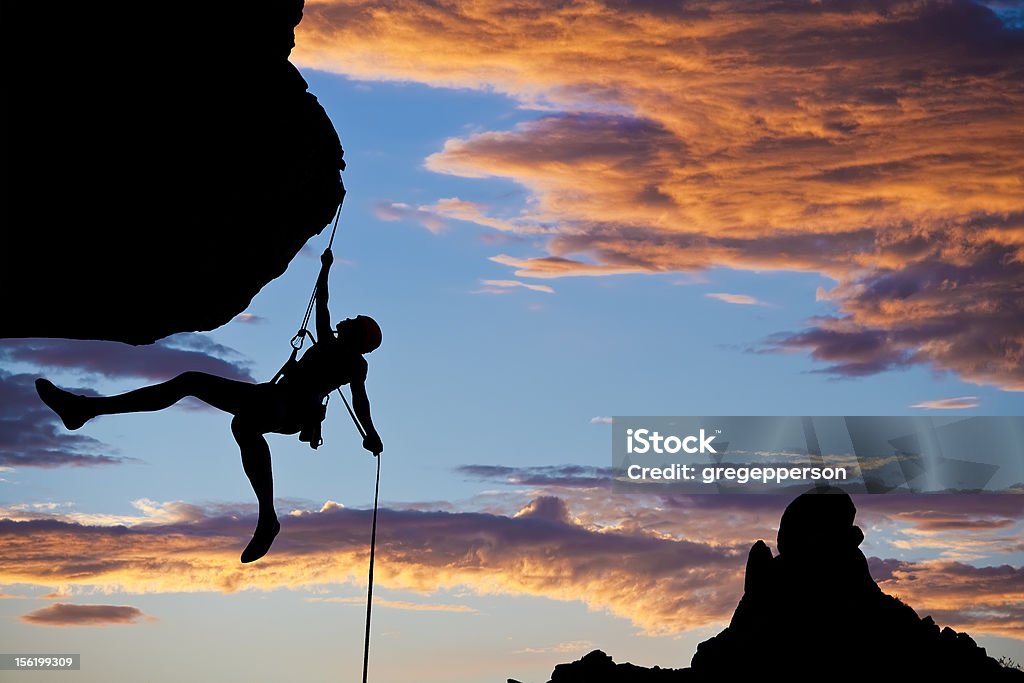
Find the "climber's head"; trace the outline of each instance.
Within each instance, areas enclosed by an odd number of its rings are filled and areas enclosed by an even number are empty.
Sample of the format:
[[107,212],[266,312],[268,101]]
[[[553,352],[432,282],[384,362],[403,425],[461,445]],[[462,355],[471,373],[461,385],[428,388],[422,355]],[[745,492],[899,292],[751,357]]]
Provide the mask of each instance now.
[[371,352],[380,346],[382,339],[382,332],[376,321],[368,316],[359,315],[355,318],[349,318],[338,323],[336,327],[340,338],[353,346],[359,353],[363,354]]

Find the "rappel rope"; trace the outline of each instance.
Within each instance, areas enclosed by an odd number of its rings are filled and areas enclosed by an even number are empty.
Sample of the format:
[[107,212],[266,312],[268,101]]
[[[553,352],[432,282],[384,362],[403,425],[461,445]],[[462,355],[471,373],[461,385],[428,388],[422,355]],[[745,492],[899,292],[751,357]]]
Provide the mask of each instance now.
[[[317,288],[315,284],[311,295],[301,324],[299,330],[292,339],[291,343],[293,348],[302,348],[304,335],[308,335],[307,326],[315,305]],[[343,187],[342,195],[334,218],[332,230],[327,249],[331,249],[335,238],[346,192]],[[296,340],[298,344],[296,347]]]
[[[379,496],[380,470],[381,465],[380,454],[374,454],[377,460],[374,502],[371,531],[371,536],[368,577],[367,602],[365,622],[363,667],[362,672],[362,683],[367,683],[370,636],[376,534]],[[294,356],[303,345],[305,336],[312,337],[307,328],[311,316],[315,306],[317,286],[314,285],[301,326],[291,341]],[[339,386],[337,391],[361,437],[366,439],[366,433]],[[331,249],[338,228],[345,192],[344,188],[334,219],[332,230],[327,249]]]

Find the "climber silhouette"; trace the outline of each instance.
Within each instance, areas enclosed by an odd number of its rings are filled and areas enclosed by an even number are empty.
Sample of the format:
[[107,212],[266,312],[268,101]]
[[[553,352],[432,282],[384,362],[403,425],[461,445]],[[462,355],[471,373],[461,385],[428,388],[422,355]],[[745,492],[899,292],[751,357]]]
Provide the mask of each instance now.
[[240,556],[243,563],[255,561],[267,553],[280,529],[273,502],[273,485],[270,449],[264,437],[266,433],[294,434],[314,448],[320,445],[320,423],[325,417],[325,398],[340,385],[350,384],[352,393],[352,407],[365,432],[363,447],[375,455],[382,453],[383,445],[371,419],[370,405],[365,388],[367,364],[362,355],[373,351],[381,344],[381,329],[371,317],[361,316],[340,321],[333,330],[328,306],[328,273],[334,259],[329,247],[323,254],[315,293],[317,341],[296,361],[294,356],[270,382],[257,384],[233,380],[202,372],[185,372],[168,381],[109,397],[81,396],[62,390],[46,379],[38,379],[35,385],[40,398],[58,415],[69,430],[76,430],[95,416],[163,410],[187,396],[192,396],[222,411],[232,414],[231,431],[240,449],[243,467],[259,502],[259,518],[252,539]]

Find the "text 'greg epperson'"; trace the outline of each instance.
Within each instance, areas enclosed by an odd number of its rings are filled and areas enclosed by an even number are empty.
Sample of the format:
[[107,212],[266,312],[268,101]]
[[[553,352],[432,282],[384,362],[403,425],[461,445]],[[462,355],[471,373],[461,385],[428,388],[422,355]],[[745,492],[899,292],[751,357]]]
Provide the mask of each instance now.
[[[625,472],[627,479],[635,481],[663,481],[700,482],[704,484],[736,484],[745,485],[752,482],[764,485],[783,482],[789,483],[835,481],[846,481],[849,476],[845,467],[795,466],[784,464],[779,466],[721,465],[691,465],[671,462],[660,466],[646,466],[634,463],[626,465]],[[663,435],[659,431],[646,428],[626,428],[626,455],[673,455],[681,452],[692,455],[709,454],[719,454],[711,442],[722,432],[716,428],[714,435],[701,427],[697,433],[681,437],[673,434]]]

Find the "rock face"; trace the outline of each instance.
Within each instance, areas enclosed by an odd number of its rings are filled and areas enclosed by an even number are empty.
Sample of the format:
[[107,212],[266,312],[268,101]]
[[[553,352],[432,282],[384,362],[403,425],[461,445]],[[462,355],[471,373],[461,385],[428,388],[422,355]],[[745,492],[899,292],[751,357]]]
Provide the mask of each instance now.
[[745,591],[729,626],[716,636],[700,644],[688,670],[647,669],[614,662],[601,651],[592,652],[581,660],[555,667],[550,683],[638,683],[672,681],[732,681],[761,679],[796,680],[905,680],[1024,681],[1024,672],[1003,668],[966,634],[939,628],[929,616],[921,620],[912,608],[881,591],[870,576],[866,559],[858,547],[865,536],[854,524],[856,509],[849,496],[835,489],[801,495],[789,505],[783,515],[778,536],[779,555],[774,557],[763,540],[754,544],[747,559]]
[[32,2],[4,8],[3,40],[19,58],[5,73],[5,234],[0,255],[0,296],[5,310],[0,337],[70,337],[147,343],[176,332],[213,329],[240,313],[264,284],[282,273],[304,242],[330,222],[341,195],[342,148],[331,121],[288,58],[302,13],[302,0],[232,1],[212,3],[67,3],[59,7]]
[[556,665],[549,683],[601,683],[605,682],[654,683],[673,683],[693,680],[688,669],[662,669],[658,667],[646,668],[627,663],[616,664],[611,657],[600,650],[595,650],[573,663]]

